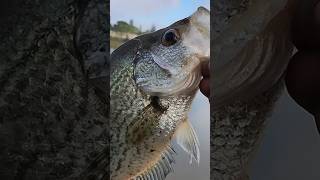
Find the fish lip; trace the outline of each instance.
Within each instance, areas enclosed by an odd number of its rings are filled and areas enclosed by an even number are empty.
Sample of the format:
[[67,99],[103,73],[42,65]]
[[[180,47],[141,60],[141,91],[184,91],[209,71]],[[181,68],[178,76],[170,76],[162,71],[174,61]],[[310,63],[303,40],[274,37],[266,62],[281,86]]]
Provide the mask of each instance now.
[[198,54],[196,55],[200,62],[201,63],[206,63],[210,61],[210,56],[206,55],[200,55]]
[[[188,59],[192,59],[196,58],[197,63],[190,69],[188,75],[184,78],[175,82],[176,85],[171,87],[159,88],[153,88],[147,85],[145,85],[139,86],[139,83],[137,83],[138,88],[140,89],[147,94],[153,96],[165,97],[177,95],[186,95],[191,94],[196,91],[198,90],[202,75],[201,72],[201,65],[204,60],[209,58],[204,58],[204,56],[193,56],[188,58]],[[183,69],[177,72],[177,74],[182,73]]]
[[[200,6],[194,14],[193,14],[189,17],[190,19],[191,24],[196,27],[196,28],[201,34],[205,34],[205,36],[209,37],[210,35],[210,23],[208,24],[203,22],[202,20],[207,19],[205,18],[210,18],[210,10],[209,10],[202,6]],[[199,19],[200,17],[200,21]]]
[[163,60],[159,57],[158,57],[151,52],[150,51],[150,55],[152,56],[153,63],[154,62],[162,69],[168,72],[172,75],[177,75],[179,72],[172,68],[172,66],[171,68],[169,64],[165,63],[163,63]]
[[[155,91],[154,89],[147,86],[140,86],[141,89],[143,89],[143,91],[149,95],[154,96],[162,97],[166,97],[178,95],[186,95],[191,94],[196,91],[197,91],[201,80],[201,73],[192,73],[178,83],[181,85],[181,84],[185,84],[188,82],[193,81],[193,83],[189,83],[189,84],[183,87],[179,88],[172,89],[171,91],[168,91],[168,88],[157,88]],[[194,79],[196,80],[191,80]]]
[[198,10],[194,12],[191,16],[192,17],[194,17],[198,15],[199,14],[203,13],[210,16],[210,10],[209,10],[206,8],[202,6],[201,6],[196,9]]
[[[165,85],[165,87],[157,87],[157,85],[153,86],[146,83],[141,83],[145,80],[139,82],[135,79],[136,84],[139,89],[143,92],[149,95],[159,96],[162,97],[176,95],[188,94],[197,90],[198,90],[202,75],[201,72],[201,66],[203,62],[209,61],[210,57],[209,53],[210,49],[210,40],[206,38],[210,33],[210,23],[206,23],[207,19],[206,18],[210,18],[210,11],[203,7],[199,7],[192,15],[188,17],[196,30],[196,31],[205,36],[201,41],[204,48],[198,45],[200,47],[192,50],[195,41],[186,42],[192,46],[185,45],[189,48],[191,48],[192,53],[189,57],[185,57],[188,62],[193,59],[197,59],[196,62],[191,62],[195,64],[190,66],[185,66],[178,70],[161,60],[161,57],[158,57],[151,52],[150,51],[153,60],[159,67],[167,72],[173,77],[169,80],[174,81]],[[202,21],[202,16],[206,20]],[[202,50],[206,50],[205,52]]]

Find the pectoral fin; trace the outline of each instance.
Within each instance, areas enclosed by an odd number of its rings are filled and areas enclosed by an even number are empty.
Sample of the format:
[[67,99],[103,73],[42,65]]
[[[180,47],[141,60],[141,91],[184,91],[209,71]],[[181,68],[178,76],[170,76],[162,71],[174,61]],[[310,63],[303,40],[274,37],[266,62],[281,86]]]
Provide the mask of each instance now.
[[197,136],[193,128],[188,120],[187,119],[181,123],[176,133],[177,142],[182,148],[185,151],[190,155],[190,163],[191,165],[193,158],[199,165],[200,158],[199,145],[199,141]]

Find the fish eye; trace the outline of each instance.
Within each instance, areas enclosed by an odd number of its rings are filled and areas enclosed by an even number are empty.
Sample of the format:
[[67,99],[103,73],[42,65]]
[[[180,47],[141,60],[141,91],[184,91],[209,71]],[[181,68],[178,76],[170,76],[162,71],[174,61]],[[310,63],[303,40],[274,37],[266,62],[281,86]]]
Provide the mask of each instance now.
[[164,46],[170,46],[176,43],[180,38],[180,36],[177,30],[173,29],[171,29],[167,31],[163,34],[161,42]]

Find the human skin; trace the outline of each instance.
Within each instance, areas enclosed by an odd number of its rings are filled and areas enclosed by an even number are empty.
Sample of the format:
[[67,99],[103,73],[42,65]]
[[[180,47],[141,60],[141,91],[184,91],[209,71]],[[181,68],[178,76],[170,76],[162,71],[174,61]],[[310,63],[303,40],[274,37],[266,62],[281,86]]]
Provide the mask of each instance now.
[[285,77],[286,85],[288,92],[293,99],[301,106],[315,117],[315,119],[319,133],[320,133],[320,61],[320,0],[312,0],[309,5],[307,4],[303,6],[296,14],[293,20],[292,27],[292,36],[293,42],[299,51],[293,56],[289,63]]
[[[319,72],[320,66],[320,49],[318,52],[314,51],[303,50],[299,50],[292,58],[287,69],[286,75],[285,79],[288,92],[293,99],[301,106],[306,110],[315,116],[320,114],[320,105],[320,70]],[[320,123],[319,118],[315,118],[317,125],[319,131]]]
[[200,86],[200,91],[206,96],[209,98],[210,94],[209,79],[210,81],[210,64],[208,63],[203,63],[201,69],[202,74],[203,78],[200,83],[199,88]]

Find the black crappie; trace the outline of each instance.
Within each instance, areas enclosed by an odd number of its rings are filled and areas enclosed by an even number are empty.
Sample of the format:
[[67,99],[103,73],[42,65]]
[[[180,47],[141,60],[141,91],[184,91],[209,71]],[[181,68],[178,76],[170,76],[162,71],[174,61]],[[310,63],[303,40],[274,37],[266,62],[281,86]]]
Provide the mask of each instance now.
[[[210,12],[201,6],[194,14],[163,29],[134,38],[117,49],[111,54],[110,115],[110,158],[111,180],[142,179],[165,179],[166,175],[172,171],[171,164],[174,160],[174,151],[170,146],[171,139],[176,136],[178,143],[195,161],[199,161],[199,154],[198,141],[195,133],[187,119],[187,115],[201,79],[200,64],[204,61],[208,61],[210,52],[210,20]],[[96,160],[97,168],[106,167],[103,153]],[[107,178],[105,174],[101,174],[100,178]]]

